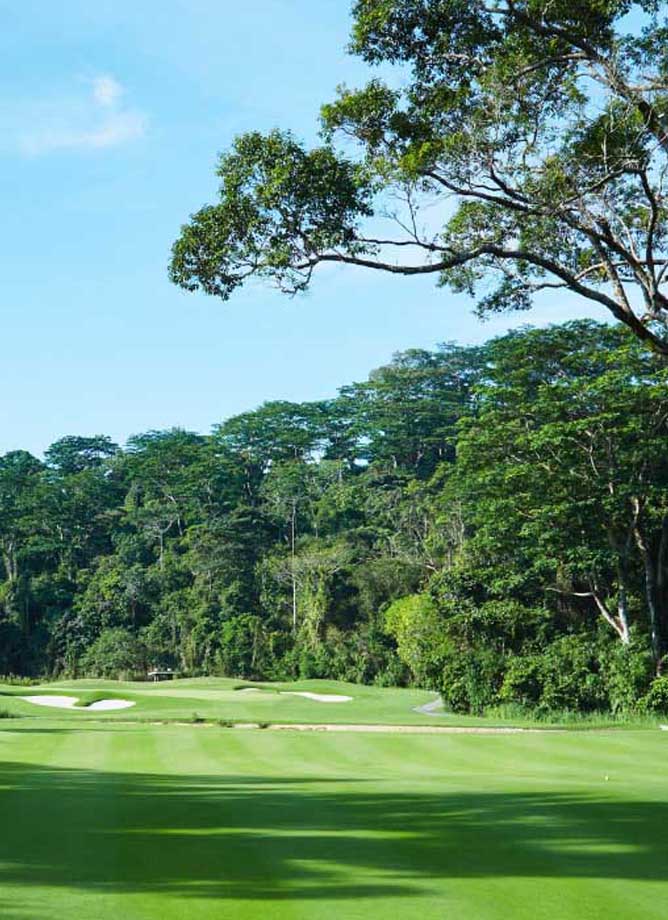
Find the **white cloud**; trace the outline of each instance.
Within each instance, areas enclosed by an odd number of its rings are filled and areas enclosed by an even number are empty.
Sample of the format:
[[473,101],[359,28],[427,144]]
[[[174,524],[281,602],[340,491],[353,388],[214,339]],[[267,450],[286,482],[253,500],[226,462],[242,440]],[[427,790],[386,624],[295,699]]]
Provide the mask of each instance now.
[[120,146],[142,137],[146,132],[147,120],[143,112],[124,104],[125,88],[112,76],[103,74],[88,81],[86,94],[61,96],[42,101],[35,101],[14,108],[14,118],[10,118],[9,130],[6,136],[14,149],[27,156],[36,156],[65,151],[95,151]]
[[38,129],[24,135],[20,140],[20,148],[23,153],[33,156],[66,150],[93,150],[114,147],[142,136],[145,131],[145,118],[141,113],[128,111],[113,113],[88,130],[80,130],[70,126],[52,126]]
[[93,97],[101,106],[110,107],[114,106],[121,97],[124,91],[122,86],[112,77],[108,75],[97,76],[93,81]]

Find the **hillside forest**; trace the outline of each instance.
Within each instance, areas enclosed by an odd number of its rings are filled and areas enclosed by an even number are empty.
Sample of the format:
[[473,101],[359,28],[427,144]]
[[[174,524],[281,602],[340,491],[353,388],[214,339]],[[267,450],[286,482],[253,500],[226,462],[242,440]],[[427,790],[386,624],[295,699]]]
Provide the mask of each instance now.
[[273,401],[216,425],[209,436],[178,429],[137,434],[122,449],[105,436],[62,436],[40,459],[21,449],[0,457],[0,674],[28,677],[133,677],[159,666],[190,675],[222,675],[255,679],[332,678],[382,685],[414,685],[438,691],[454,711],[483,713],[505,705],[547,714],[559,711],[665,711],[668,705],[668,551],[668,367],[625,328],[581,321],[543,329],[521,329],[473,348],[451,344],[402,352],[362,382],[344,385],[333,399],[304,403]]

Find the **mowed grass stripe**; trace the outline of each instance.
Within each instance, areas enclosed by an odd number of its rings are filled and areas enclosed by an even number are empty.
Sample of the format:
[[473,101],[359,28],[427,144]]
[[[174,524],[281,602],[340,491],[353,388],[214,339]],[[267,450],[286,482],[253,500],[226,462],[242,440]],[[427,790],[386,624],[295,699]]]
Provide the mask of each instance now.
[[120,920],[245,920],[264,916],[277,920],[327,920],[331,918],[421,920],[431,916],[472,920],[586,919],[591,920],[664,920],[668,889],[668,792],[665,769],[668,734],[657,732],[554,733],[510,736],[288,733],[191,725],[79,724],[51,719],[7,720],[0,730],[0,814],[8,832],[0,836],[0,908],[9,920]]

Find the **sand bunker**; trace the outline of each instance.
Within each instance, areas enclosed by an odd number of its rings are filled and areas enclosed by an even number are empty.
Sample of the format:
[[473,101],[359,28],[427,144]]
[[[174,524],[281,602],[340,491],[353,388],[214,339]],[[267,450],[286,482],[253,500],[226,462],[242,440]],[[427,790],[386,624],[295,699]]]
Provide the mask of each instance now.
[[82,710],[89,711],[93,710],[98,711],[106,711],[128,709],[136,704],[131,701],[116,699],[109,699],[96,701],[87,706],[77,707],[78,697],[52,695],[22,696],[21,700],[37,705],[55,708],[68,709],[76,708]]
[[85,708],[89,710],[104,711],[120,710],[130,708],[134,706],[136,702],[117,699],[104,699],[92,703]]
[[[352,697],[344,695],[330,694],[322,694],[306,691],[278,691],[279,695],[289,695],[298,696],[322,703],[340,703],[352,701]],[[268,695],[273,692],[259,687],[240,688],[237,692],[244,693],[264,693]]]
[[341,703],[351,701],[353,698],[349,696],[332,694],[321,694],[304,691],[281,691],[282,695],[295,695],[319,702],[328,703]]
[[70,708],[74,707],[78,700],[78,698],[66,696],[31,696],[21,697],[22,700],[37,705],[58,708]]

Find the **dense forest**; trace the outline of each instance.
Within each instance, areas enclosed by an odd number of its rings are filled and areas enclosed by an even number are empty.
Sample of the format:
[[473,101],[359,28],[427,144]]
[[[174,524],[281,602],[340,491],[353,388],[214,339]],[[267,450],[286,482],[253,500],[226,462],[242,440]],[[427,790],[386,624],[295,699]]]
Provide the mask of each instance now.
[[20,449],[0,457],[0,673],[27,676],[140,676],[152,665],[187,673],[257,678],[327,677],[386,685],[413,684],[438,690],[453,710],[479,712],[510,704],[540,711],[668,710],[668,677],[660,676],[668,648],[668,368],[625,329],[582,321],[542,330],[524,329],[473,348],[446,344],[432,351],[410,349],[329,400],[303,403],[271,402],[217,425],[208,436],[177,429],[134,435],[122,450],[107,437],[62,437],[39,459]]

